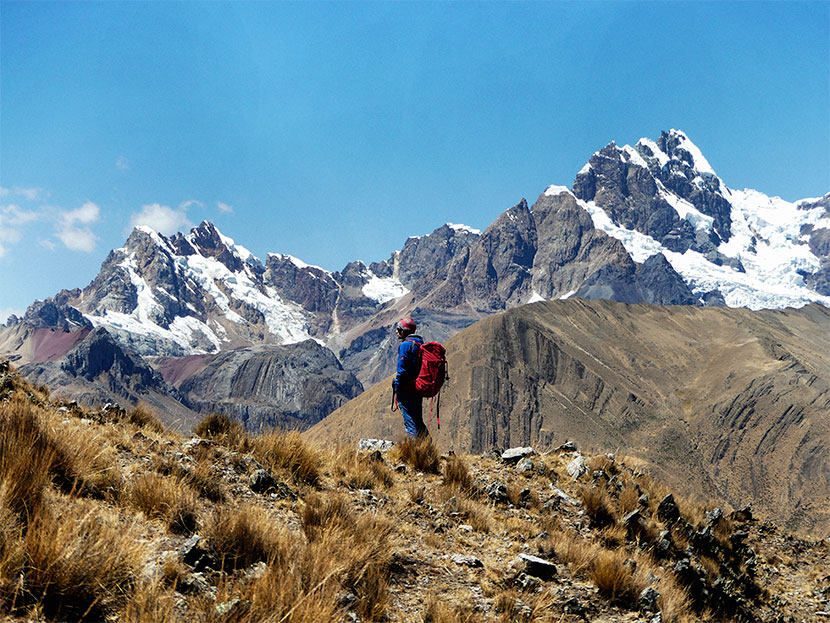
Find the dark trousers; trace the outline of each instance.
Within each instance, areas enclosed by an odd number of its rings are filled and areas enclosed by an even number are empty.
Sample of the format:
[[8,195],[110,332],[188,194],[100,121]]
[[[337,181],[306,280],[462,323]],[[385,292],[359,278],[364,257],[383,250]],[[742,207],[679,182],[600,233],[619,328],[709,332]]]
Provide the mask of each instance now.
[[398,390],[397,395],[398,405],[402,414],[407,434],[410,437],[418,437],[428,435],[428,430],[424,424],[422,410],[422,398],[413,390]]

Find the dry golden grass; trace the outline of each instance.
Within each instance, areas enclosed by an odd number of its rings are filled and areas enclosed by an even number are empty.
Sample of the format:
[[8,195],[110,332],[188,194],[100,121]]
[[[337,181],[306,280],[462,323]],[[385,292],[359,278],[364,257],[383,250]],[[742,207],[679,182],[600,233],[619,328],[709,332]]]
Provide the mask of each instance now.
[[166,588],[160,584],[143,585],[132,593],[125,606],[119,621],[125,623],[174,623],[180,620],[176,610],[177,597],[173,588]]
[[439,473],[440,457],[432,439],[430,436],[425,436],[416,438],[408,437],[395,446],[391,452],[396,452],[401,461],[409,465],[415,470],[426,473]]
[[340,483],[352,489],[388,489],[392,487],[395,481],[392,473],[381,456],[375,454],[362,452],[345,448],[339,448],[333,452],[326,462],[329,472],[339,479]]
[[143,547],[129,525],[125,525],[115,517],[102,512],[101,506],[65,497],[60,504],[61,512],[43,511],[31,523],[25,537],[26,561],[24,603],[37,604],[50,619],[99,620],[116,610],[125,603],[134,583],[144,557]]
[[198,526],[197,499],[195,491],[188,485],[177,477],[149,473],[141,476],[132,482],[127,495],[127,501],[133,507],[141,511],[149,518],[157,518],[165,521],[170,530],[177,533],[193,533]]
[[26,523],[40,511],[43,499],[43,491],[52,479],[53,466],[59,459],[59,449],[47,436],[42,427],[39,414],[30,403],[18,400],[0,405],[0,505],[14,513]]
[[469,469],[465,460],[458,455],[452,454],[445,463],[443,469],[443,485],[468,493],[472,492],[473,486],[473,480],[469,473]]
[[140,428],[145,428],[154,431],[158,433],[163,431],[164,427],[158,418],[147,405],[140,403],[137,406],[128,412],[126,418],[128,422]]
[[283,470],[291,474],[295,482],[317,486],[320,481],[320,468],[322,461],[322,457],[319,452],[313,450],[306,444],[297,431],[290,431],[286,432],[274,431],[252,439],[253,453],[257,460],[272,471]]
[[241,451],[248,451],[250,448],[250,437],[244,429],[241,423],[230,418],[224,414],[211,414],[199,422],[193,430],[194,434],[202,438],[212,440],[229,448]]
[[480,614],[473,607],[466,605],[453,605],[451,606],[443,604],[440,597],[432,593],[427,599],[427,604],[423,616],[423,623],[475,623],[480,620]]
[[634,608],[639,595],[645,586],[630,565],[626,564],[627,555],[621,549],[611,550],[602,548],[597,551],[589,569],[589,576],[600,592],[612,601],[621,603],[629,607]]
[[615,509],[615,504],[609,495],[605,487],[599,486],[583,485],[578,490],[579,497],[582,499],[585,511],[590,518],[593,526],[600,528],[613,525],[617,519]]
[[236,509],[225,507],[218,509],[207,523],[204,533],[220,558],[224,570],[234,570],[248,567],[260,561],[264,562],[277,556],[281,544],[285,537],[283,528],[274,522],[265,511],[255,506],[248,504]]

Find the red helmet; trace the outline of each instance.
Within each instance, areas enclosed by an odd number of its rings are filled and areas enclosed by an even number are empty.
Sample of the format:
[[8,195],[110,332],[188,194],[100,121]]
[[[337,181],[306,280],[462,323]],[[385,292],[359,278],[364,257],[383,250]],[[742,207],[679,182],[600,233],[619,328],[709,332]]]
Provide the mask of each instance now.
[[411,318],[405,318],[399,321],[397,325],[397,329],[412,333],[416,330],[416,325],[415,321]]

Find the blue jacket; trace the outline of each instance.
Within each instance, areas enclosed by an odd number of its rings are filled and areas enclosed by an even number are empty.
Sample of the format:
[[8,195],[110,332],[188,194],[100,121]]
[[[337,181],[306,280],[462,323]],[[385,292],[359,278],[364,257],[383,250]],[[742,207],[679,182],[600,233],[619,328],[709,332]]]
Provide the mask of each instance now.
[[417,335],[409,335],[399,346],[398,352],[397,371],[393,384],[394,391],[410,389],[414,386],[414,382],[420,371],[421,360],[420,355],[420,347],[423,343],[423,338]]

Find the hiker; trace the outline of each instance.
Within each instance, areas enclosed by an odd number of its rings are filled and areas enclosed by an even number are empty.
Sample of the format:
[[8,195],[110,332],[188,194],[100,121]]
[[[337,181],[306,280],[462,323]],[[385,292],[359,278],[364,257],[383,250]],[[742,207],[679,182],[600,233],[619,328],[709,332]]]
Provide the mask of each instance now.
[[397,372],[393,382],[393,390],[404,421],[406,432],[409,437],[421,437],[429,434],[423,420],[422,397],[415,389],[415,380],[419,375],[421,363],[420,348],[423,343],[423,338],[415,334],[417,324],[410,318],[405,318],[396,324],[396,334],[401,343],[398,349]]

